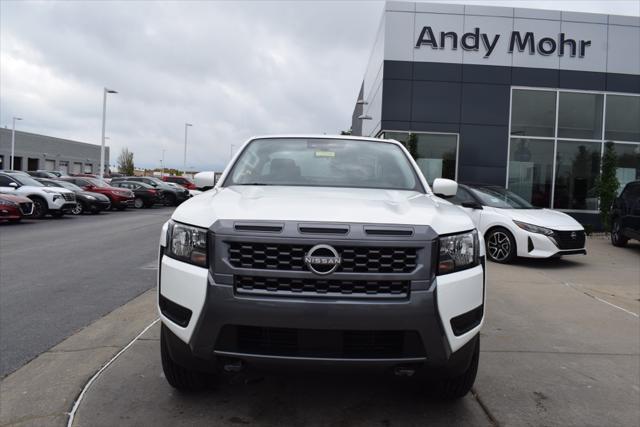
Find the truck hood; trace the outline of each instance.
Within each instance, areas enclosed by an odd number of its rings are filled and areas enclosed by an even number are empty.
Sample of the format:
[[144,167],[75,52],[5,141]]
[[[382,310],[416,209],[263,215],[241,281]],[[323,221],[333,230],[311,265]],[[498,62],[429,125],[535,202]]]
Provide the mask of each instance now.
[[569,215],[559,211],[548,209],[505,209],[493,208],[497,211],[509,217],[510,219],[557,230],[581,230],[583,229],[582,225]]
[[171,218],[176,221],[201,227],[209,227],[218,219],[253,221],[267,220],[276,221],[326,222],[395,224],[430,225],[437,234],[447,234],[469,230],[474,228],[470,218],[459,208],[434,196],[412,191],[322,187],[262,186],[232,186],[211,190],[189,200],[178,207]]

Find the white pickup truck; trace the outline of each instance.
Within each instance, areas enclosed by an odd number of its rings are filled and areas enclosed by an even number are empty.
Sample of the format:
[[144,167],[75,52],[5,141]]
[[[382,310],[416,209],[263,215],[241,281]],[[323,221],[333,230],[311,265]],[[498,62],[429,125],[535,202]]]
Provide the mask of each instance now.
[[171,385],[182,390],[204,388],[218,373],[269,364],[283,365],[288,371],[300,366],[381,369],[400,375],[426,379],[444,399],[464,396],[474,383],[479,359],[479,332],[485,316],[485,256],[483,242],[469,217],[459,208],[436,196],[455,196],[457,183],[438,178],[431,189],[406,149],[397,141],[339,136],[272,136],[251,139],[243,146],[215,186],[213,171],[196,176],[197,186],[214,188],[180,205],[161,231],[158,283],[158,307],[162,323],[161,354],[165,376]]

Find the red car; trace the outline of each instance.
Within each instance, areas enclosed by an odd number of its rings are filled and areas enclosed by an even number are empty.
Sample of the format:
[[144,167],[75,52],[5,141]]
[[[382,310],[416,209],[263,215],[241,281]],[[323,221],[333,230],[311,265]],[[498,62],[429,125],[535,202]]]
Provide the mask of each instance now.
[[166,182],[170,182],[175,183],[184,187],[191,190],[196,190],[197,188],[194,182],[192,181],[188,178],[181,176],[164,176],[163,175],[162,180]]
[[5,194],[0,194],[0,221],[7,220],[10,222],[18,222],[25,216],[30,216],[33,212],[33,202],[29,199],[25,197]]
[[113,187],[106,183],[96,178],[86,177],[80,177],[75,176],[71,177],[65,177],[60,179],[73,183],[87,191],[103,194],[111,200],[111,209],[123,210],[129,207],[134,207],[134,201],[135,197],[133,191],[126,189]]

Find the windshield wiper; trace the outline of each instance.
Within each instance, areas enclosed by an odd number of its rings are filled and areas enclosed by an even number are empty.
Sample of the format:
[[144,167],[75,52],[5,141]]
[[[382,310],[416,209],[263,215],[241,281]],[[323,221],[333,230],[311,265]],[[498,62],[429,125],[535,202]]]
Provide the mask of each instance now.
[[273,184],[255,182],[253,183],[235,183],[232,185],[245,186],[264,186],[275,185]]

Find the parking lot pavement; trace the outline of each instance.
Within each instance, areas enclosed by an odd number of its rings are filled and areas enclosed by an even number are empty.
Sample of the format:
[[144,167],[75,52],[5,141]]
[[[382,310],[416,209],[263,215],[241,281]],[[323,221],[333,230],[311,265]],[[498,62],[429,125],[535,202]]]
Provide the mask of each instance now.
[[473,394],[453,404],[429,400],[419,384],[412,380],[370,376],[311,375],[297,376],[287,373],[263,376],[247,373],[225,378],[216,389],[200,394],[182,394],[175,391],[164,381],[159,357],[158,326],[151,329],[101,375],[88,391],[80,405],[74,424],[79,426],[114,425],[266,425],[331,426],[516,425],[637,426],[640,422],[640,322],[637,316],[640,290],[640,245],[616,249],[601,237],[588,240],[589,255],[556,260],[538,261],[521,261],[509,266],[490,264],[486,323],[482,335],[480,370]]
[[0,378],[4,376],[74,333],[155,285],[156,261],[161,224],[167,220],[174,208],[159,207],[151,209],[106,212],[96,215],[40,220],[26,220],[19,224],[0,224]]

